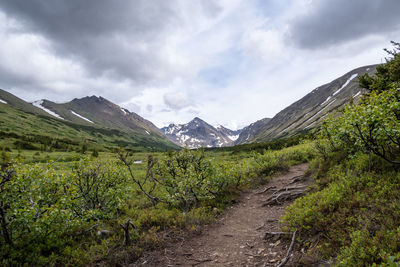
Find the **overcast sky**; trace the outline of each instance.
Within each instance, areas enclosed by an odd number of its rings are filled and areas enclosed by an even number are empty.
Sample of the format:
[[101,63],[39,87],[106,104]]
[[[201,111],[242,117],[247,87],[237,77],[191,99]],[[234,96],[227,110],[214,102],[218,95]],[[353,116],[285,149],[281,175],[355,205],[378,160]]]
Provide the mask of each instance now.
[[32,101],[44,98],[60,102],[91,95],[102,96],[150,120],[160,127],[173,123],[185,123],[197,116],[212,124],[220,124],[234,129],[275,114],[317,87],[334,79],[357,67],[383,62],[385,55],[382,49],[390,46],[390,40],[400,41],[400,0],[153,0],[0,0],[0,87],[28,101]]

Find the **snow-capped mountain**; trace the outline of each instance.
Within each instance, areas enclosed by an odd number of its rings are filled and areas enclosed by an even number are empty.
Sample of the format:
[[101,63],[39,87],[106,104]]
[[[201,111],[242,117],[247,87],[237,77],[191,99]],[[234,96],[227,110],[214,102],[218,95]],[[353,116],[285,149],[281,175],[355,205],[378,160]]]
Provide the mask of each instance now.
[[196,117],[193,120],[186,124],[171,124],[167,127],[162,128],[161,130],[170,140],[179,145],[183,147],[187,146],[189,148],[212,147],[217,147],[228,146],[233,145],[234,142],[238,137],[241,131],[241,130],[234,131],[226,128],[220,125],[215,127]]

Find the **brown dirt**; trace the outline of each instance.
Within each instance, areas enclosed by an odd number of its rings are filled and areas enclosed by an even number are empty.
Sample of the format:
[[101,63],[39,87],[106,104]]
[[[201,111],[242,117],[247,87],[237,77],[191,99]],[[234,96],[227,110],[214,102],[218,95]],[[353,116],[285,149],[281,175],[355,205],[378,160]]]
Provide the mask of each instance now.
[[[265,233],[280,231],[279,220],[286,208],[293,200],[286,201],[277,205],[263,205],[273,193],[272,189],[262,193],[264,189],[274,186],[278,189],[289,187],[307,185],[308,181],[304,180],[291,183],[295,177],[303,176],[308,164],[301,164],[290,168],[288,172],[273,178],[263,187],[242,194],[238,202],[227,209],[216,221],[207,227],[198,235],[189,237],[181,242],[166,244],[163,250],[149,252],[142,256],[133,266],[277,266],[285,256],[291,239],[290,234],[285,238],[274,238],[264,239]],[[292,256],[285,266],[296,266],[299,255],[295,245]]]

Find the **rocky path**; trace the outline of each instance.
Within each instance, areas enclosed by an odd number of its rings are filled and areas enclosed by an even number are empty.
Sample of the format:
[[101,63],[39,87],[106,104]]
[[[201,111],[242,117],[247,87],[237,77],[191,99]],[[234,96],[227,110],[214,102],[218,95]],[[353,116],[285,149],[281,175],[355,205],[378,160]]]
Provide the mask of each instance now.
[[[302,164],[293,167],[285,174],[273,178],[262,188],[243,193],[238,202],[226,210],[217,221],[210,225],[202,231],[201,235],[194,236],[175,244],[168,244],[164,250],[150,252],[137,261],[135,266],[277,266],[286,255],[291,239],[290,235],[285,238],[281,236],[267,233],[280,232],[279,223],[279,218],[283,215],[285,208],[297,197],[303,194],[308,182],[303,176],[308,164]],[[295,266],[296,255],[289,258],[285,266]]]

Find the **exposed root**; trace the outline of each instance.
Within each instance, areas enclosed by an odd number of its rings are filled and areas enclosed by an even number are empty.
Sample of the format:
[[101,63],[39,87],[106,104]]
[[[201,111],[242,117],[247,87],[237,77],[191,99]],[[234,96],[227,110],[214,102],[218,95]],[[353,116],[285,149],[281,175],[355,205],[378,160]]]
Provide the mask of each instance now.
[[275,195],[279,193],[284,191],[288,191],[297,190],[305,189],[309,186],[303,185],[301,186],[299,186],[285,187],[278,190],[274,190],[276,191],[272,194]]
[[276,240],[281,239],[282,236],[285,235],[290,235],[293,233],[289,232],[267,232],[264,234],[264,238],[265,240],[270,239],[272,238]]
[[288,183],[288,185],[294,184],[295,183],[304,181],[306,178],[304,175],[299,175],[301,176],[297,176],[292,179],[291,182]]
[[305,191],[306,190],[302,190],[298,189],[300,190],[286,191],[284,191],[276,195],[273,195],[266,200],[266,203],[263,204],[263,206],[272,205],[280,205],[281,203],[281,202],[294,199],[299,197],[303,195]]
[[262,194],[267,192],[272,189],[275,189],[277,187],[275,186],[272,186],[268,187],[261,191],[262,192],[258,192],[255,194]]

